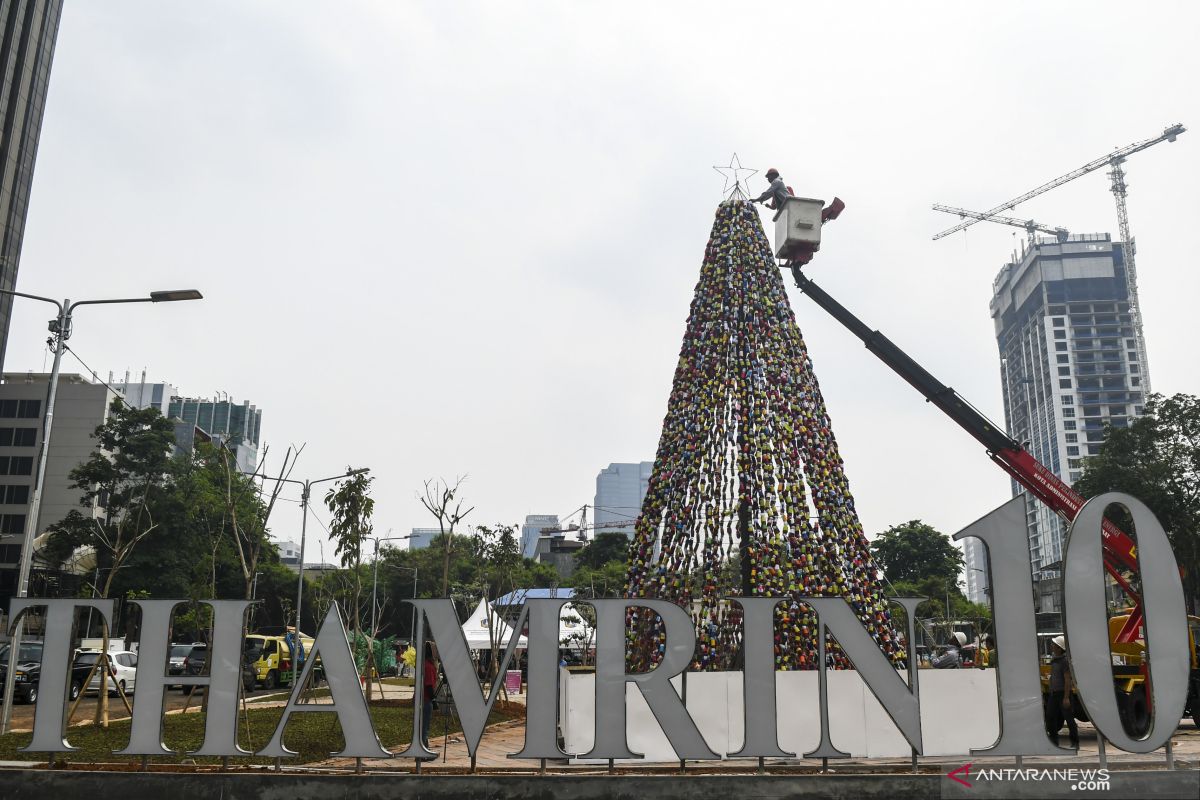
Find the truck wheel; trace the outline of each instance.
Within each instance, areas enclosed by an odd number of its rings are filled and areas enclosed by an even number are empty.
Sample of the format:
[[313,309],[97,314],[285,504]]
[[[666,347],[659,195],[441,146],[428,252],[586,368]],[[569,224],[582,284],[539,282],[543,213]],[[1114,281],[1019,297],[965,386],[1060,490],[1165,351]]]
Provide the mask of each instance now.
[[80,683],[74,681],[70,684],[69,693],[69,700],[74,701],[80,695],[82,688]]
[[274,670],[270,670],[263,682],[264,689],[268,691],[274,691],[278,686],[278,673]]
[[30,688],[27,694],[25,702],[29,704],[35,704],[37,700],[38,693],[38,689],[36,685]]
[[1119,694],[1120,701],[1119,706],[1123,723],[1131,736],[1137,738],[1145,735],[1150,726],[1150,717],[1149,710],[1143,690],[1139,687],[1132,692]]

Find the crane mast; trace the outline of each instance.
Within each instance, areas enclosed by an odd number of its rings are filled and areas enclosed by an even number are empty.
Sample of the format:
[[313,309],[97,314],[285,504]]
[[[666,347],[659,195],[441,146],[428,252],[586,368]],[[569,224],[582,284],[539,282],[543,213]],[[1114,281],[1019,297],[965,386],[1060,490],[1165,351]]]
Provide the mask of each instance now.
[[1126,202],[1127,187],[1122,166],[1124,158],[1120,157],[1111,162],[1112,169],[1109,173],[1111,188],[1116,204],[1123,259],[1129,290],[1129,310],[1135,333],[1135,341],[1144,396],[1148,397],[1152,391],[1147,352],[1145,346],[1135,261],[1135,248],[1130,230]]

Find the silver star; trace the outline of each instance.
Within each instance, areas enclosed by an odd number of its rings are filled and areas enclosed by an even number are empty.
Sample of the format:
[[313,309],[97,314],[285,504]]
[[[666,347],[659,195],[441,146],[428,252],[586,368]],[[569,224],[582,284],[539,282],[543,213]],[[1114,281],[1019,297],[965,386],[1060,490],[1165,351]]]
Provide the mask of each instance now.
[[713,166],[714,170],[721,174],[725,181],[722,191],[727,197],[732,197],[734,192],[745,197],[742,184],[759,171],[757,170],[743,167],[736,152],[732,156],[728,166]]

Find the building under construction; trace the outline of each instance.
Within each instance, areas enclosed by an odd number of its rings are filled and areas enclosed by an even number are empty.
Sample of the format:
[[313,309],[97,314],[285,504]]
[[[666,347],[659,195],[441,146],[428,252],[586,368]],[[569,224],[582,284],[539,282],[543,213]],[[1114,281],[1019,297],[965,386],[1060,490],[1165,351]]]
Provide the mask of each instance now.
[[[1130,309],[1131,288],[1120,243],[1113,242],[1109,234],[1083,234],[1064,238],[1046,237],[1035,240],[1001,269],[995,280],[990,308],[1000,353],[1006,429],[1040,461],[1068,483],[1074,483],[1082,474],[1082,460],[1099,452],[1105,426],[1124,427],[1142,413],[1148,378],[1144,346]],[[1031,557],[1042,611],[1058,611],[1060,569],[1067,525],[1045,504],[1029,503],[1027,524]],[[986,598],[986,575],[981,544],[968,538],[966,550],[968,589],[972,599],[981,602]],[[1014,494],[1025,490],[1014,481]]]

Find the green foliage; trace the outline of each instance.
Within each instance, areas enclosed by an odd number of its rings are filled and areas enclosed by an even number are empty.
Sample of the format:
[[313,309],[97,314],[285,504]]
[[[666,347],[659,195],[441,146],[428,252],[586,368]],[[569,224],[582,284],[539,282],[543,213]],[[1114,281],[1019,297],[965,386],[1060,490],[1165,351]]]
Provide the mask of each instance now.
[[[362,546],[372,532],[371,520],[374,507],[374,499],[370,497],[371,485],[375,479],[364,471],[338,482],[326,494],[325,503],[332,515],[330,533],[343,566],[349,568],[361,564]],[[353,471],[353,467],[348,467],[347,472]]]
[[[1167,532],[1177,559],[1184,570],[1184,583],[1194,610],[1200,594],[1200,397],[1182,394],[1166,397],[1156,394],[1150,397],[1145,407],[1145,415],[1126,428],[1108,428],[1098,454],[1086,459],[1084,473],[1073,487],[1086,498],[1109,491],[1126,492],[1143,501],[1155,514]],[[1118,525],[1127,526],[1129,521],[1117,519]]]
[[929,577],[935,577],[945,581],[956,581],[963,565],[962,555],[946,535],[919,520],[913,520],[901,525],[891,527],[876,537],[871,543],[872,553],[888,580],[894,584],[907,581],[920,581]]
[[579,551],[575,561],[576,569],[583,567],[595,570],[603,567],[611,562],[618,561],[623,563],[627,561],[629,548],[631,539],[625,534],[618,532],[603,532],[596,536],[593,541]]
[[49,527],[51,533],[47,555],[63,560],[78,547],[94,547],[98,563],[107,575],[97,586],[98,596],[109,597],[114,578],[143,540],[155,533],[161,535],[162,530],[156,516],[156,506],[171,486],[170,454],[174,444],[173,428],[156,409],[132,409],[114,399],[107,420],[93,432],[98,446],[88,459],[70,472],[71,487],[83,491],[79,504],[88,507],[103,503],[104,518],[94,519],[73,509],[61,522]]
[[623,596],[627,569],[625,560],[611,560],[594,568],[590,566],[578,566],[566,583],[576,590],[576,596],[591,598],[615,598]]

